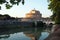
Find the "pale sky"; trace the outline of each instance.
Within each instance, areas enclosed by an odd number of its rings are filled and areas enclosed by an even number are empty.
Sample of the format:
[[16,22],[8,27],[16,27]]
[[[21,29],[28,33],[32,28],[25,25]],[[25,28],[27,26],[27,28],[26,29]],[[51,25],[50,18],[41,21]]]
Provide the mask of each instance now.
[[43,17],[48,17],[52,15],[52,13],[49,9],[48,11],[48,4],[47,0],[25,0],[25,4],[23,6],[20,2],[19,6],[15,5],[10,9],[6,9],[3,3],[2,8],[2,10],[0,10],[0,14],[9,14],[10,16],[17,17],[24,17],[26,13],[30,12],[31,10],[35,8],[37,10],[39,10]]

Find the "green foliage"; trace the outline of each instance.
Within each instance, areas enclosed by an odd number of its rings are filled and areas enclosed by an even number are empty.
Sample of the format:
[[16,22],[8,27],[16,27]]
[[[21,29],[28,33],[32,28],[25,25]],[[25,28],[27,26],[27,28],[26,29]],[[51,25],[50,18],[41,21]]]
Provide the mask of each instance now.
[[6,2],[6,0],[0,0],[0,4],[2,4]]
[[49,17],[53,20],[51,21],[55,21],[56,13],[52,13],[54,14]]
[[19,5],[19,2],[21,2],[21,0],[10,0],[10,2],[13,6],[15,4]]
[[55,22],[56,24],[60,24],[60,13],[55,14],[57,15],[55,18]]
[[13,6],[7,3],[6,6],[5,4],[6,9],[9,9]]
[[47,9],[51,9],[52,11],[57,13],[59,10],[60,12],[59,8],[60,10],[60,1],[56,0],[50,0],[50,4],[48,6],[50,7]]
[[55,24],[60,24],[60,20],[59,17],[56,17],[55,22]]
[[60,21],[60,0],[49,0],[50,4],[48,5],[49,7],[47,8],[52,10],[50,11],[53,11],[53,17],[55,18],[55,22],[56,24],[60,23],[59,19]]
[[[9,9],[13,7],[13,5],[19,5],[19,4],[21,1],[24,6],[24,0],[9,0],[9,2],[6,0],[0,0],[0,4],[3,5],[1,4],[7,3],[5,5],[6,9]],[[1,10],[1,5],[0,8]]]

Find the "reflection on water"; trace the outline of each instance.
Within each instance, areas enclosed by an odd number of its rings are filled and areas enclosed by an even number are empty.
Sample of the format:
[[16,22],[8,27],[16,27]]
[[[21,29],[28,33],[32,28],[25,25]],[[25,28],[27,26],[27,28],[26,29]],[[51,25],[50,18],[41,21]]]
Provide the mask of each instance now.
[[41,32],[41,38],[40,36],[39,40],[43,40],[50,34],[48,32]]
[[4,35],[3,38],[0,39],[1,40],[31,40],[29,37],[25,36],[23,32],[17,32],[19,33],[10,34],[10,36],[8,35],[10,37],[5,37],[4,39]]
[[0,30],[0,40],[33,40],[37,39],[40,40],[44,40],[49,34],[49,32],[44,30],[47,30],[42,28],[37,28],[37,31],[35,31],[35,28],[21,28],[23,29],[19,28],[17,29],[11,29],[7,30],[9,29],[4,30]]

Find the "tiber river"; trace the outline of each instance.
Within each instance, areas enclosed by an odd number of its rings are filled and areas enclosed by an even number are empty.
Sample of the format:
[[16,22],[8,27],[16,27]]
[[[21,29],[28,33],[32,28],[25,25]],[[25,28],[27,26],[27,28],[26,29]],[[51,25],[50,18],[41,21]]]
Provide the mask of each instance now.
[[50,32],[51,31],[47,28],[48,29],[40,28],[18,28],[14,29],[4,29],[0,30],[0,40],[35,40],[35,38],[38,40],[44,40],[47,36],[48,38],[48,36]]

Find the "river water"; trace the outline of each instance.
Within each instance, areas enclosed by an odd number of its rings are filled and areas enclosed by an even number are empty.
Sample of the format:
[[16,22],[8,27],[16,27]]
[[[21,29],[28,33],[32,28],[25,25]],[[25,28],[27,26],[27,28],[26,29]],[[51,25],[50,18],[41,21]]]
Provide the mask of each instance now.
[[[47,36],[48,38],[48,36],[50,32],[50,30],[49,29],[39,28],[17,28],[15,29],[6,29],[0,30],[0,40],[35,40],[35,38],[38,40],[44,40]],[[35,31],[35,29],[36,29],[36,30]]]

